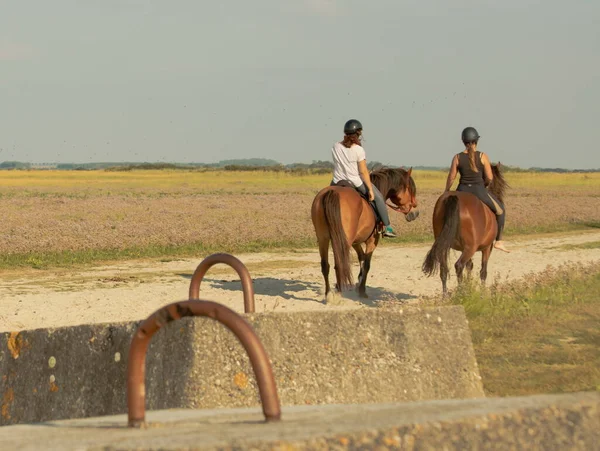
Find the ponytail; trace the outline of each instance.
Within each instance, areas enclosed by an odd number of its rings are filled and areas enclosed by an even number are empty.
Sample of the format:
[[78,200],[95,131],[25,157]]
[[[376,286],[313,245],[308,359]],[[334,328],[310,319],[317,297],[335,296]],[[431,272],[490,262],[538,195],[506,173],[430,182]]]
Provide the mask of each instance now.
[[469,161],[470,166],[471,170],[475,172],[479,172],[476,163],[476,154],[475,147],[476,143],[468,143],[467,146]]

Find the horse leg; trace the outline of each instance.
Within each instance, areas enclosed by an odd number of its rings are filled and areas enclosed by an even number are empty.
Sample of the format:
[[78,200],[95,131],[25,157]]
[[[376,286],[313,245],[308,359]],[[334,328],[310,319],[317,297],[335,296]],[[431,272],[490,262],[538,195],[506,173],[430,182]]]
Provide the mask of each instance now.
[[358,259],[360,267],[360,271],[358,276],[359,282],[359,286],[361,285],[363,276],[364,274],[364,268],[365,254],[362,248],[361,244],[356,243],[358,244],[353,244],[353,247],[357,254]]
[[366,291],[366,282],[368,273],[369,273],[372,255],[377,245],[378,241],[378,237],[370,237],[366,242],[366,248],[363,254],[363,260],[361,263],[361,276],[359,279],[358,291],[361,298],[368,298]]
[[371,260],[372,256],[372,251],[371,253],[367,253],[365,256],[364,267],[364,273],[359,286],[359,294],[361,298],[368,298],[368,296],[366,292],[366,281],[368,273],[370,269]]
[[319,239],[319,250],[321,261],[321,268],[322,274],[324,278],[325,284],[325,294],[327,298],[327,296],[331,290],[329,280],[329,274],[330,266],[328,261],[329,243],[329,237]]
[[465,268],[467,272],[467,278],[471,278],[472,271],[474,266],[472,257],[467,263],[466,262]]
[[465,247],[460,257],[455,264],[455,267],[458,283],[462,283],[463,277],[463,271],[465,267],[472,258],[476,251],[475,249],[469,247]]
[[487,276],[487,267],[490,256],[493,249],[493,242],[489,247],[482,250],[482,265],[480,273],[480,276],[482,284],[485,284]]
[[444,298],[446,296],[448,291],[447,288],[448,269],[447,265],[441,264],[440,267],[440,277],[442,282],[443,294]]

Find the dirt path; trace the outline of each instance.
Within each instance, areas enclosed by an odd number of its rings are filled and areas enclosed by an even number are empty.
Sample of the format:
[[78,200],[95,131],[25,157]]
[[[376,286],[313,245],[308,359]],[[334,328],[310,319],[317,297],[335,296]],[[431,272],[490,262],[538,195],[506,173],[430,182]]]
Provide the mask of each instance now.
[[[186,299],[191,275],[202,258],[197,259],[156,262],[127,262],[80,271],[28,271],[0,273],[0,297],[3,306],[0,312],[0,331],[66,326],[86,323],[115,322],[142,319],[166,303]],[[280,311],[363,308],[373,305],[374,301],[397,300],[416,302],[420,296],[433,295],[441,292],[439,277],[425,278],[419,269],[429,246],[390,246],[376,249],[368,281],[369,301],[362,301],[353,293],[349,293],[335,306],[323,304],[323,287],[317,250],[283,253],[237,255],[247,266],[254,280],[257,311]],[[488,281],[520,278],[528,273],[542,271],[549,265],[556,266],[570,262],[588,262],[600,260],[600,248],[594,244],[600,241],[600,231],[530,239],[523,238],[509,242],[513,251],[510,255],[495,251],[490,261]],[[239,311],[243,309],[241,289],[236,273],[226,266],[218,265],[210,269],[201,287],[201,297],[223,303]],[[451,289],[457,281],[453,276],[448,283]],[[479,271],[479,261],[475,261],[475,271]],[[333,269],[330,276],[334,280]]]

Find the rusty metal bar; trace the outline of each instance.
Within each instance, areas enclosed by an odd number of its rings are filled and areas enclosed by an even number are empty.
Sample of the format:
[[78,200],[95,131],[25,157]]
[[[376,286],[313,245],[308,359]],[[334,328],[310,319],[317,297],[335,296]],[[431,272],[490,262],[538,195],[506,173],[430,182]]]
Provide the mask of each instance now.
[[157,311],[145,320],[138,328],[131,342],[129,353],[127,373],[127,393],[128,427],[142,427],[145,423],[145,363],[147,350],[151,337],[162,327],[172,321],[189,316],[205,316],[220,322],[234,333],[245,349],[249,357],[258,385],[263,411],[266,421],[276,421],[280,419],[281,413],[280,403],[270,361],[266,352],[260,340],[250,325],[242,316],[221,304],[215,302],[200,300],[190,300],[170,304]]
[[189,300],[199,300],[200,285],[205,275],[210,268],[216,264],[221,263],[227,264],[237,272],[241,280],[243,292],[245,313],[255,313],[255,307],[254,292],[252,279],[248,270],[244,264],[238,259],[230,254],[222,253],[217,253],[209,256],[200,263],[193,274],[189,290]]

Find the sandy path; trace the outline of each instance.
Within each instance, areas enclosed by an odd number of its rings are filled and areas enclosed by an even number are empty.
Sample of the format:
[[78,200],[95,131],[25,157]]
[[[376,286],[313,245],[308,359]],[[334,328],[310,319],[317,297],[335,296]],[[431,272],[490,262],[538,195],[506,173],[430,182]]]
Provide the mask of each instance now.
[[[0,273],[0,297],[3,306],[0,312],[0,331],[66,326],[86,323],[115,322],[143,319],[162,305],[187,298],[190,276],[202,258],[197,259],[156,262],[126,262],[108,266],[95,267],[84,271],[28,271]],[[335,306],[324,304],[319,258],[316,250],[284,253],[236,255],[247,265],[254,280],[257,311],[280,311],[363,308],[378,300],[403,300],[414,303],[420,296],[439,294],[442,287],[438,277],[426,278],[419,269],[429,246],[403,246],[380,247],[375,252],[368,281],[369,301],[362,303],[354,293],[349,293]],[[510,242],[512,254],[493,252],[488,269],[488,281],[519,278],[531,272],[543,271],[549,265],[556,266],[570,262],[588,262],[600,260],[600,248],[569,248],[562,247],[600,241],[600,231],[530,239],[524,238]],[[223,303],[239,311],[243,309],[241,287],[233,270],[223,265],[218,265],[210,269],[201,287],[201,297]],[[454,276],[449,283],[450,289],[457,283]],[[475,271],[479,270],[479,253],[475,265]],[[331,268],[331,281],[335,277]]]

